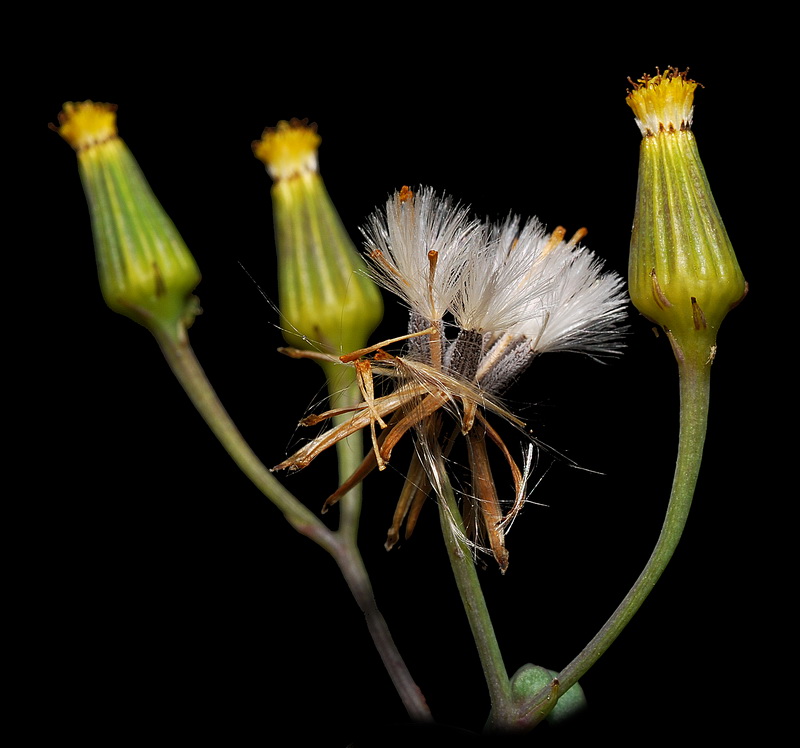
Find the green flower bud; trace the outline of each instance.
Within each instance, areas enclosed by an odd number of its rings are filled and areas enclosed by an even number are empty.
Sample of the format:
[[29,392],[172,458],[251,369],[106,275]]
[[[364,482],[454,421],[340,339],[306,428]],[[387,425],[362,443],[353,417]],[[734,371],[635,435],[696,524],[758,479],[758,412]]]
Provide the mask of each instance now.
[[572,687],[563,694],[559,694],[557,686],[558,672],[528,663],[520,668],[511,678],[512,691],[515,701],[522,703],[532,698],[546,688],[557,695],[557,700],[553,706],[551,701],[545,702],[542,708],[546,713],[546,719],[552,724],[565,723],[585,709],[587,702],[582,688],[579,683],[575,683]]
[[363,348],[382,318],[383,304],[379,289],[364,273],[365,267],[327,192],[317,167],[317,150],[320,140],[315,128],[296,119],[266,130],[261,139],[253,144],[255,156],[266,164],[268,172],[274,181],[272,193],[279,273],[279,304],[284,323],[284,337],[290,345],[305,349],[322,349],[328,353],[339,355]]
[[719,325],[730,309],[743,299],[747,286],[712,195],[691,128],[694,91],[698,84],[672,68],[653,77],[645,76],[635,84],[627,99],[643,136],[640,152],[639,179],[629,265],[629,290],[633,303],[642,314],[665,329],[679,357],[702,357],[706,363],[712,361],[716,350],[716,336]]
[[90,210],[101,289],[106,302],[111,309],[132,319],[152,330],[159,329],[178,337],[191,323],[198,310],[197,301],[192,292],[201,279],[199,269],[172,222],[159,203],[127,146],[117,135],[115,105],[86,102],[65,104],[59,116],[59,133],[77,152],[80,173]]

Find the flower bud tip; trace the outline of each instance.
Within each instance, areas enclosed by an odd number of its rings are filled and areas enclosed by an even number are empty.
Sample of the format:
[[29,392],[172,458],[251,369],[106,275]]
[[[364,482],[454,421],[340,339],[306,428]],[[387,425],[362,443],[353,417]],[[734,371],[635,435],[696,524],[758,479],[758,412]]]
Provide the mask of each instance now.
[[663,74],[659,70],[655,76],[644,75],[635,82],[628,78],[634,88],[628,92],[627,102],[635,114],[637,124],[643,136],[652,135],[663,130],[670,131],[691,129],[694,91],[699,84],[688,77],[688,69],[682,72],[670,66]]
[[97,103],[90,101],[83,102],[66,102],[58,116],[60,128],[50,124],[51,129],[57,131],[77,152],[86,148],[106,141],[117,136],[116,117],[116,105],[105,103]]
[[633,303],[644,316],[662,326],[683,357],[691,349],[704,364],[713,360],[717,330],[723,318],[745,295],[747,286],[710,189],[691,128],[694,92],[698,84],[673,67],[664,72],[642,77],[628,93],[627,102],[633,111],[643,136],[640,151],[639,180],[629,263],[629,290]]
[[276,127],[265,129],[261,139],[252,143],[255,156],[265,164],[271,177],[276,181],[304,174],[318,172],[317,152],[321,139],[317,133],[315,124],[309,125],[307,121],[294,118],[289,121],[280,121]]
[[152,330],[164,330],[178,336],[200,310],[192,292],[201,279],[199,269],[172,222],[159,203],[127,146],[117,134],[115,105],[86,102],[66,103],[58,117],[60,128],[52,127],[76,150],[79,169],[91,216],[100,284],[104,299],[111,309],[136,321]]

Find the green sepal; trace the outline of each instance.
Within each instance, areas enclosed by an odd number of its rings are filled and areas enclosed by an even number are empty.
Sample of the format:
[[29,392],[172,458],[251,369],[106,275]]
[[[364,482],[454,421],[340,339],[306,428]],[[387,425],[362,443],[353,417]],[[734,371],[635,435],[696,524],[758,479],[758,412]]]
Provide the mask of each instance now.
[[171,220],[159,203],[136,161],[122,140],[116,137],[78,153],[80,172],[90,210],[100,284],[104,299],[111,309],[130,318],[151,329],[157,327],[174,335],[178,330],[189,326],[199,310],[196,298],[191,294],[201,279],[199,268]]

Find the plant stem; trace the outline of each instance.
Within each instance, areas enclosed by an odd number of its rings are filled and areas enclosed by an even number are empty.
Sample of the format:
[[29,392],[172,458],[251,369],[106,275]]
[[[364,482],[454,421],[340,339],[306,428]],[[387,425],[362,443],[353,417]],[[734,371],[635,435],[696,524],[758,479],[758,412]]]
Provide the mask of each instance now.
[[692,501],[701,462],[706,432],[710,387],[710,364],[697,356],[685,358],[676,347],[680,379],[680,431],[677,460],[670,499],[661,532],[651,556],[642,572],[622,602],[597,634],[571,663],[560,672],[558,677],[560,693],[564,693],[583,676],[608,648],[632,618],[656,584],[676,549],[685,526]]
[[[338,501],[340,517],[339,533],[357,552],[357,538],[362,500],[362,484],[358,483]],[[358,468],[363,458],[363,437],[359,431],[336,443],[340,484]],[[347,378],[344,388],[338,376],[335,388],[333,379],[329,379],[329,394],[332,408],[352,407],[362,399],[353,368],[341,366],[337,370],[339,376]],[[350,418],[350,414],[342,414],[334,417],[334,426],[338,425]],[[332,376],[328,368],[324,367],[328,377]]]
[[[358,483],[338,501],[340,516],[340,523],[337,535],[340,551],[334,557],[356,601],[364,614],[368,628],[386,669],[411,718],[416,721],[425,722],[433,720],[423,695],[411,676],[394,642],[385,619],[377,607],[372,586],[357,543],[357,537],[362,498],[362,484]],[[340,483],[350,476],[359,466],[363,458],[363,438],[360,431],[336,443]],[[335,385],[330,370],[326,369],[329,379],[332,408],[349,407],[361,401],[361,394],[352,368],[337,369],[337,374],[348,377],[349,384],[343,389],[341,380],[337,377]],[[336,425],[351,417],[348,413],[333,418]]]
[[176,336],[157,328],[152,330],[171,369],[202,417],[237,465],[266,497],[276,505],[295,529],[318,544],[330,553],[334,553],[337,543],[333,532],[278,481],[253,452],[226,411],[208,380],[189,343],[184,330]]
[[[347,517],[342,519],[342,532],[332,531],[279,482],[257,457],[242,436],[218,398],[189,344],[185,330],[176,335],[155,328],[153,332],[170,367],[207,424],[236,463],[263,494],[279,508],[293,527],[326,550],[336,561],[355,599],[365,616],[369,631],[391,678],[411,718],[420,721],[431,721],[431,714],[423,696],[413,680],[392,638],[385,620],[377,607],[368,575],[356,543],[360,497],[360,487],[348,493]],[[340,468],[348,475],[360,462],[361,446],[357,438],[339,449]],[[352,386],[343,397],[353,398]]]
[[492,708],[489,726],[499,731],[514,721],[516,712],[512,697],[512,689],[483,594],[469,547],[465,540],[465,532],[462,518],[445,469],[443,457],[439,453],[437,471],[442,482],[442,487],[439,505],[440,520],[451,565],[474,639],[490,695]]
[[342,552],[333,555],[356,601],[364,614],[368,628],[386,669],[411,719],[420,722],[432,722],[432,716],[423,694],[412,678],[394,642],[385,619],[378,609],[369,577],[360,554],[355,547],[345,542],[340,547]]

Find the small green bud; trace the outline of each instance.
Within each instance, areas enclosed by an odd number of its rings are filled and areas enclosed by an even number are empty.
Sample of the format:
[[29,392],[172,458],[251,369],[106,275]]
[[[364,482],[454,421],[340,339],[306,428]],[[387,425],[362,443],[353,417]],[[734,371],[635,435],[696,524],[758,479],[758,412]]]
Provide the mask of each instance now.
[[712,361],[716,350],[716,334],[722,319],[746,294],[747,286],[711,192],[691,128],[694,92],[698,84],[676,69],[672,68],[653,77],[645,76],[635,84],[627,99],[643,136],[640,152],[639,178],[629,264],[629,290],[633,303],[642,314],[665,329],[678,356],[703,358],[706,363]]
[[341,355],[364,347],[382,318],[383,304],[379,289],[364,273],[365,267],[327,192],[317,167],[317,151],[320,140],[316,128],[296,119],[266,130],[261,139],[253,144],[255,156],[264,162],[273,181],[272,193],[279,273],[279,304],[284,323],[284,337],[291,346],[307,349],[322,347],[327,353]]
[[196,263],[170,219],[162,208],[129,150],[117,133],[115,105],[88,102],[66,103],[59,117],[59,133],[77,152],[80,174],[90,210],[101,290],[108,307],[153,330],[157,328],[178,337],[184,328],[190,325],[197,311],[197,299],[191,294],[201,277]]
[[[557,693],[557,682],[558,672],[528,663],[521,667],[511,679],[513,698],[518,702],[523,702],[531,698],[544,689],[549,688]],[[586,700],[582,687],[577,682],[568,691],[559,695],[555,704],[546,715],[546,720],[552,724],[564,723],[586,708]]]

